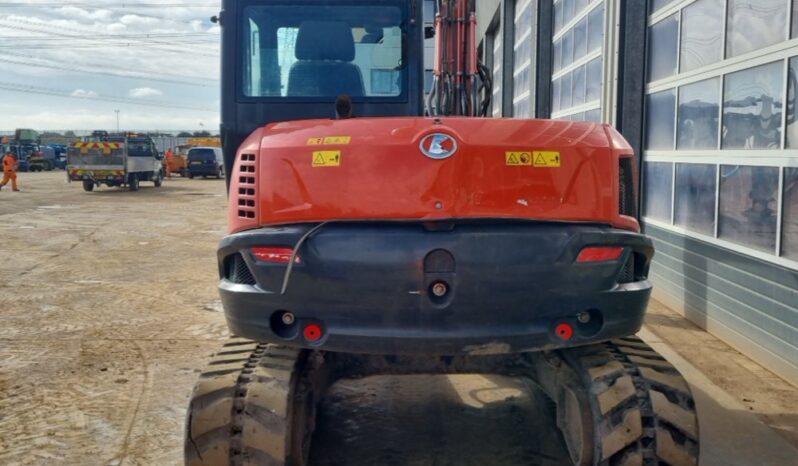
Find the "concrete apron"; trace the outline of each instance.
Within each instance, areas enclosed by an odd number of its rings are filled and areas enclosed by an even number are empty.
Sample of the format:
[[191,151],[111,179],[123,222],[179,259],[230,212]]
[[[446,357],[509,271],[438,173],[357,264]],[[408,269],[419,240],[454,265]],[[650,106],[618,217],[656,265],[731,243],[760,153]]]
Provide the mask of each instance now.
[[753,413],[714,383],[695,367],[644,326],[637,335],[645,341],[676,367],[690,384],[698,411],[701,446],[699,466],[785,466],[798,464],[798,449],[765,424]]

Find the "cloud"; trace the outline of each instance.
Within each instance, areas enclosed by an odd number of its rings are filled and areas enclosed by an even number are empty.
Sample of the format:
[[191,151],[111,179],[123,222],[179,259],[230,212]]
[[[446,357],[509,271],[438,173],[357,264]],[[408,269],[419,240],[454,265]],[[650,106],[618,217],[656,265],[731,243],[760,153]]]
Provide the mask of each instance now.
[[144,98],[158,96],[162,96],[163,92],[157,89],[152,88],[148,87],[142,87],[140,88],[136,88],[132,89],[128,92],[128,96],[132,98]]
[[157,24],[161,22],[160,20],[154,17],[145,16],[141,16],[134,14],[128,14],[121,17],[118,21],[126,25],[152,25]]
[[80,89],[76,89],[70,94],[74,97],[98,97],[99,95],[97,92],[89,90]]
[[[121,109],[125,126],[138,129],[153,128],[197,129],[200,120],[209,128],[218,123],[218,111],[208,112],[145,107],[117,102],[105,102],[96,98],[134,99],[138,102],[161,101],[165,104],[171,103],[195,105],[199,98],[208,103],[218,99],[218,90],[213,81],[203,81],[212,87],[185,86],[181,83],[159,80],[165,78],[194,82],[194,77],[215,80],[220,74],[219,46],[220,28],[208,19],[219,12],[221,1],[217,7],[190,7],[136,8],[138,3],[153,4],[151,0],[130,0],[122,3],[112,0],[96,0],[92,2],[41,3],[23,2],[19,8],[0,11],[0,30],[0,35],[31,38],[20,42],[20,46],[7,52],[18,64],[6,68],[3,79],[14,83],[61,90],[69,90],[68,94],[82,99],[53,97],[20,92],[4,93],[0,108],[11,106],[18,110],[0,113],[0,127],[67,128],[115,128],[115,109]],[[112,76],[90,72],[94,69],[135,70],[136,78]],[[61,70],[22,65],[27,60],[37,64],[51,62]],[[30,114],[31,100],[39,103],[48,113]],[[169,34],[173,37],[142,38],[143,34]],[[123,35],[124,39],[113,39],[106,36],[114,34]],[[94,35],[104,37],[91,40]],[[186,118],[172,118],[178,114]]]

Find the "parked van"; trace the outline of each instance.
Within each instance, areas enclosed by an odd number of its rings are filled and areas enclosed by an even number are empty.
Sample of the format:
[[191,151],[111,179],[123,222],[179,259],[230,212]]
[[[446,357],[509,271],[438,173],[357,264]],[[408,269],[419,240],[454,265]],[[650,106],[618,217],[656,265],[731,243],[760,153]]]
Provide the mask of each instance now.
[[217,147],[194,147],[189,150],[187,158],[188,160],[188,177],[191,178],[198,176],[206,177],[213,176],[220,179],[225,177],[223,155],[222,149]]

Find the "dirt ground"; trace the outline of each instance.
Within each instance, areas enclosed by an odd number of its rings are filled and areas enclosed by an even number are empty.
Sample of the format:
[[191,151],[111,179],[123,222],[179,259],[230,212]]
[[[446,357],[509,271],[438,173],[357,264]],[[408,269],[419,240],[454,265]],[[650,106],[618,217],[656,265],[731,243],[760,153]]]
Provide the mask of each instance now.
[[[189,395],[199,370],[228,334],[216,291],[216,244],[224,233],[225,215],[224,183],[216,180],[169,179],[159,190],[146,183],[138,193],[106,188],[86,194],[78,184],[67,184],[63,173],[20,174],[22,193],[0,192],[0,465],[169,465],[181,463],[183,420]],[[338,383],[323,401],[311,459],[316,466],[361,465],[565,465],[563,443],[556,431],[551,404],[519,380],[477,375],[450,376],[377,377]],[[798,444],[794,422],[777,415],[779,410],[795,413],[798,398],[771,375],[758,392],[751,378],[765,374],[752,366],[737,380],[719,380],[732,395],[749,403],[771,426]],[[674,315],[658,309],[651,323],[669,326],[657,335],[664,338],[685,323]],[[697,354],[698,364],[714,364],[711,358],[684,345]],[[779,395],[761,393],[774,387],[785,392]]]

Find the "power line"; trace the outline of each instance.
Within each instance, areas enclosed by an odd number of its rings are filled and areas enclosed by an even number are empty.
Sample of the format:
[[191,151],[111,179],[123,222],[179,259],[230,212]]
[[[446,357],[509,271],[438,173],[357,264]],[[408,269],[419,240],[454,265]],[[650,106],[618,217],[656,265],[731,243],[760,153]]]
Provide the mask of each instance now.
[[96,95],[74,95],[72,92],[65,90],[32,86],[24,85],[16,83],[0,82],[0,89],[6,90],[12,92],[33,94],[76,99],[121,103],[133,105],[163,108],[191,110],[213,112],[218,110],[206,107],[191,106],[177,103],[159,102],[131,99],[112,97],[107,97]]
[[[46,26],[33,22],[23,20],[19,18],[13,20],[5,19],[0,20],[0,24],[10,28],[14,28],[31,32],[74,39],[82,39],[86,37],[85,31],[79,31],[81,34],[70,34],[59,32],[55,32],[51,30],[45,30]],[[216,57],[218,54],[209,54],[191,50],[185,48],[183,49],[167,47],[175,41],[160,41],[154,40],[148,41],[144,41],[140,39],[134,39],[135,42],[142,42],[159,46],[163,45],[159,50],[177,53],[191,53],[197,55]],[[76,31],[75,29],[63,27],[59,29]],[[59,45],[57,43],[56,47],[63,48],[63,44]],[[130,46],[129,42],[123,46]]]
[[[219,41],[219,35],[202,32],[187,32],[185,33],[147,33],[125,34],[86,34],[82,36],[71,36],[78,40],[122,39],[155,39],[188,38],[203,38]],[[24,41],[28,40],[39,41],[62,41],[62,38],[52,37],[42,37],[26,35],[22,35],[10,36],[0,35],[0,40],[5,40]]]
[[193,77],[183,74],[160,72],[156,73],[144,71],[136,72],[125,69],[112,68],[108,66],[108,63],[101,63],[83,62],[78,65],[77,63],[50,58],[32,57],[28,54],[4,51],[3,56],[27,60],[33,59],[46,61],[46,64],[50,64],[61,65],[65,67],[77,67],[92,70],[101,70],[110,72],[131,73],[137,73],[148,76],[154,76],[170,78],[174,78],[182,80],[189,79],[196,81],[218,82],[218,79],[199,77]]
[[217,87],[217,85],[213,85],[209,83],[201,83],[182,80],[172,79],[157,76],[119,70],[115,72],[107,69],[93,69],[77,67],[59,66],[55,64],[49,64],[25,62],[24,60],[16,60],[0,56],[0,62],[4,62],[21,66],[58,70],[86,74],[110,76],[119,78],[136,79],[149,81],[169,83],[199,87]]
[[[57,49],[62,50],[66,47],[70,49],[85,49],[108,48],[126,48],[130,47],[139,48],[158,48],[159,51],[164,51],[159,48],[163,46],[157,43],[121,42],[119,43],[97,43],[71,44],[67,46],[60,44],[8,45],[0,44],[0,49],[14,49],[37,50]],[[218,54],[218,49],[214,49],[217,53],[203,53],[185,49],[187,50],[173,50],[174,53],[190,55],[199,55],[209,57],[216,57]],[[194,45],[202,45],[198,44],[175,42],[175,44]]]
[[97,3],[81,3],[83,2],[67,3],[63,2],[59,3],[12,2],[0,2],[0,8],[14,8],[21,7],[32,8],[79,7],[83,8],[96,9],[121,8],[216,8],[220,7],[220,3],[209,3],[205,4],[187,3],[122,3],[118,5]]

